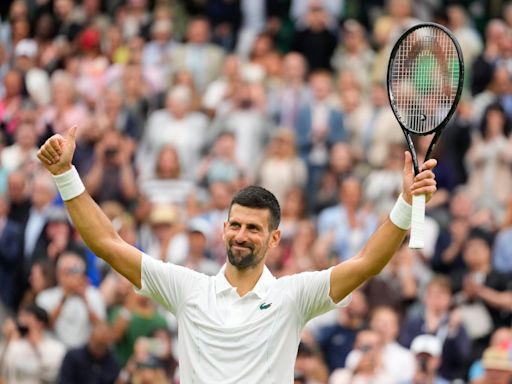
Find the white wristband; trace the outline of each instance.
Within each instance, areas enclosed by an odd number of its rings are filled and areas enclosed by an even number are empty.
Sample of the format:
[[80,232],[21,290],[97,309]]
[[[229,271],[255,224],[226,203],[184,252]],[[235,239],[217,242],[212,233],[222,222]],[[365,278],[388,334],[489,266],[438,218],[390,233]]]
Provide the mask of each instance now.
[[403,198],[401,193],[390,213],[389,217],[392,223],[401,229],[406,230],[410,229],[411,225],[412,207]]
[[85,187],[74,165],[71,169],[61,174],[53,176],[59,191],[63,200],[66,201],[70,200],[80,195],[85,191]]

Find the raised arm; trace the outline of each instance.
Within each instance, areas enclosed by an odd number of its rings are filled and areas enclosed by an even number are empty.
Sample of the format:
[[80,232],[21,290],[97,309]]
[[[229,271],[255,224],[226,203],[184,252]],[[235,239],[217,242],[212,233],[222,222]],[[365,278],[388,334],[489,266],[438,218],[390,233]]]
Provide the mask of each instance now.
[[[384,268],[403,242],[407,231],[398,227],[388,217],[372,236],[358,254],[352,258],[335,266],[331,274],[330,295],[334,302],[338,302],[369,278],[376,275]],[[431,159],[423,164],[422,171],[414,177],[410,152],[406,152],[403,176],[403,189],[402,196],[407,204],[411,204],[413,194],[426,194],[428,201],[436,189],[436,184],[432,170],[436,164],[436,160]]]
[[[77,196],[65,201],[66,207],[74,225],[87,245],[95,254],[103,259],[139,289],[141,286],[141,251],[122,240],[112,226],[110,221],[88,193],[84,191]],[[73,172],[72,159],[76,145],[75,143],[76,127],[71,127],[65,137],[57,134],[48,139],[41,147],[38,152],[38,157],[46,169],[54,176],[65,177],[72,183],[81,183],[78,178],[70,177]]]

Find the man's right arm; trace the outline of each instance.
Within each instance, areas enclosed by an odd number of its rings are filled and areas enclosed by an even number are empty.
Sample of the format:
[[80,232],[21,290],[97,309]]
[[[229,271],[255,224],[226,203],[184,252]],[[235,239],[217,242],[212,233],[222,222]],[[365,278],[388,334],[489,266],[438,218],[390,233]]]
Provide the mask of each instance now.
[[141,251],[127,243],[122,239],[114,229],[110,221],[100,208],[94,201],[88,193],[85,192],[75,198],[65,202],[68,211],[73,223],[84,241],[94,254],[103,259],[138,288],[141,288]]
[[75,150],[76,127],[71,127],[64,137],[60,135],[54,135],[43,144],[38,153],[38,158],[47,170],[57,179],[61,177],[66,177],[66,189],[71,185],[73,190],[77,192],[63,199],[72,221],[86,244],[95,254],[103,259],[138,288],[141,288],[141,252],[123,240],[114,229],[109,219],[86,191],[80,192],[84,188],[74,188],[82,184],[77,175],[67,174],[74,177],[68,177],[64,174],[72,169],[71,161]]

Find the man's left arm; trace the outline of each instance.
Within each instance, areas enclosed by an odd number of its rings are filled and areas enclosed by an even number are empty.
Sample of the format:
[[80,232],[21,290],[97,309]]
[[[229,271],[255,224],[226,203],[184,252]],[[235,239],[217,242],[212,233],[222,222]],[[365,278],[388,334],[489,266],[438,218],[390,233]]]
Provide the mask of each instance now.
[[[330,296],[334,302],[338,302],[367,280],[381,272],[400,246],[406,236],[407,230],[399,227],[388,217],[372,236],[356,256],[335,266],[331,273],[330,282]],[[436,183],[432,170],[437,162],[433,159],[429,160],[423,164],[422,171],[415,177],[410,153],[406,151],[403,175],[403,188],[402,197],[409,206],[412,201],[412,195],[426,194],[427,202],[436,190]]]

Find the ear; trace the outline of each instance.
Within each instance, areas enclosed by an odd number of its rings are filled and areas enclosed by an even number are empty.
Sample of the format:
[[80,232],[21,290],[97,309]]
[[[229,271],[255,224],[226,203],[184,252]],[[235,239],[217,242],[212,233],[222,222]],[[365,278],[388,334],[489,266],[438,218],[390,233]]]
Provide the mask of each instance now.
[[225,234],[228,226],[228,222],[226,221],[224,221],[223,225],[222,238],[223,242],[225,239]]
[[270,236],[269,247],[269,248],[273,248],[277,246],[279,244],[281,236],[281,231],[278,229],[274,230],[273,230]]

